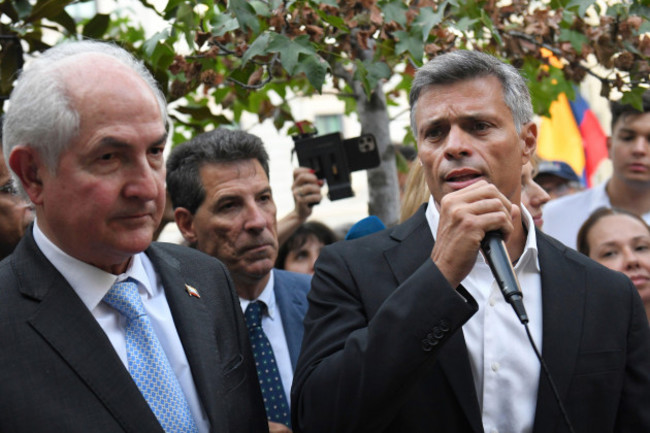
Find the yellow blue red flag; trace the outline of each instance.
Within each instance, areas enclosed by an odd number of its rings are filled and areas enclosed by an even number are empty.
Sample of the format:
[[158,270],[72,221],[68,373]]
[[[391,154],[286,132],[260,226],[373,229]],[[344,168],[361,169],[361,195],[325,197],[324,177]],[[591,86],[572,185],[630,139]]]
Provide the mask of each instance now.
[[576,173],[582,177],[584,185],[588,187],[592,186],[592,179],[599,166],[608,156],[606,144],[607,137],[602,128],[597,118],[583,98],[577,91],[575,101],[569,101],[564,93],[560,94],[557,100],[552,103],[550,109],[550,117],[543,117],[539,128],[537,153],[542,159],[564,161],[572,167]]

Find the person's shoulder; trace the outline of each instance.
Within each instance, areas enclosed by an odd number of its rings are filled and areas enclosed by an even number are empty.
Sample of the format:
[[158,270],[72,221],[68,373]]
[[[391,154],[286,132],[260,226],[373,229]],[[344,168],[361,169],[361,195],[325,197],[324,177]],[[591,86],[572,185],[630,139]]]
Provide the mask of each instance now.
[[153,242],[146,251],[145,253],[160,266],[169,265],[175,267],[179,267],[185,270],[200,272],[204,270],[214,270],[226,267],[220,260],[198,250],[190,247],[171,243],[161,242]]
[[302,286],[310,286],[312,277],[311,275],[302,273],[295,272],[274,268],[273,270],[276,281],[284,284],[285,283]]
[[420,209],[416,214],[401,224],[390,226],[384,229],[362,237],[348,240],[342,240],[326,246],[323,248],[343,254],[351,254],[363,258],[369,255],[382,254],[386,249],[390,248],[403,241],[411,236],[420,236],[431,232],[423,209]]
[[[568,195],[551,200],[545,205],[543,211],[545,220],[549,214],[556,212],[561,213],[578,208],[581,208],[591,202],[591,197],[594,191],[593,189],[586,189],[581,191]],[[588,207],[584,208],[588,210]]]

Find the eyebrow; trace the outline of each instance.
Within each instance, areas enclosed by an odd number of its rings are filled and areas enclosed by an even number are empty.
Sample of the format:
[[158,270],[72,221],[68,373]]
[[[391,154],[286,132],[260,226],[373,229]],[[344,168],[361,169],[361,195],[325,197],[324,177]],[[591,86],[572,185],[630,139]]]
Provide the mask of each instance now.
[[[100,144],[101,147],[110,147],[108,146],[117,147],[127,147],[131,145],[129,143],[114,137],[109,136],[101,139]],[[157,139],[152,142],[148,147],[157,146],[163,144],[165,144],[167,140],[168,134],[169,133],[165,132]]]

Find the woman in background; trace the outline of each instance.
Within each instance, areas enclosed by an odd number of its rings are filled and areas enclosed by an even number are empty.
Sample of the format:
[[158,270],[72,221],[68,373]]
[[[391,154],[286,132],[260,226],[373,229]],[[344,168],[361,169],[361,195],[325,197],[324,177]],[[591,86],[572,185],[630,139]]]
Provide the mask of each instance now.
[[650,228],[642,218],[630,212],[619,209],[603,207],[595,210],[583,224],[580,229],[577,236],[577,246],[579,251],[607,267],[624,273],[629,277],[636,287],[645,305],[646,313],[650,319]]
[[323,246],[330,244],[338,240],[338,238],[334,231],[324,224],[316,221],[310,221],[304,223],[280,246],[276,263],[276,268],[300,273],[313,274],[314,270],[314,264]]

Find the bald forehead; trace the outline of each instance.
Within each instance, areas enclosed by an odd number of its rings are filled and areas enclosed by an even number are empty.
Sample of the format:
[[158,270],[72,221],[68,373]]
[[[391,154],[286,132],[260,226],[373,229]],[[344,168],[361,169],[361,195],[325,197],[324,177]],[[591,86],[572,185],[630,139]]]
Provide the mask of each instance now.
[[88,52],[78,54],[61,59],[57,64],[55,68],[61,76],[66,84],[66,87],[74,89],[89,84],[105,83],[109,80],[116,78],[133,82],[138,82],[145,86],[147,85],[138,74],[129,67],[116,58],[102,53],[96,53]]

